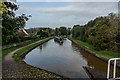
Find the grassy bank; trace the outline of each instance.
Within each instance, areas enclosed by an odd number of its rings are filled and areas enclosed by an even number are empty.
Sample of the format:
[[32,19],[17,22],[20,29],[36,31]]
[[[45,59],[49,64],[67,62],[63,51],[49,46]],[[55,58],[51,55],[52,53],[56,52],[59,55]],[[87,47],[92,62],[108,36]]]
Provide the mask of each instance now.
[[99,55],[102,57],[107,58],[105,59],[116,58],[120,57],[120,53],[119,53],[115,51],[104,51],[106,50],[98,51],[94,50],[94,47],[88,43],[78,40],[74,39],[75,38],[70,37],[71,40],[79,45],[84,48],[87,49],[87,50]]
[[31,41],[24,44],[19,45],[15,46],[5,49],[2,50],[2,58],[6,57],[4,56],[11,52],[19,48],[27,45],[37,41],[36,39],[35,41]]
[[20,61],[23,60],[18,57],[18,56],[22,54],[23,53],[24,53],[38,45],[47,41],[51,39],[52,38],[54,37],[48,37],[50,38],[46,38],[37,43],[34,44],[26,47],[16,52],[13,56],[13,57],[15,60],[16,61]]

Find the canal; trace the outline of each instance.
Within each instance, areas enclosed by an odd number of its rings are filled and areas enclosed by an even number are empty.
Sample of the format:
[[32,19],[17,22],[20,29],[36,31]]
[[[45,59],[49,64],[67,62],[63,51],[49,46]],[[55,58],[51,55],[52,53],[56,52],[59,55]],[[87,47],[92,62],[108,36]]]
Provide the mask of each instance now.
[[41,45],[34,49],[25,56],[24,60],[27,64],[47,70],[58,74],[61,75],[71,78],[89,78],[83,67],[84,66],[88,66],[101,71],[106,72],[107,70],[107,64],[101,60],[95,57],[81,49],[79,46],[73,43],[69,40],[68,39],[64,40],[64,41],[63,45],[59,45],[58,43],[53,40],[55,39],[52,39],[47,42],[46,42],[42,45]]

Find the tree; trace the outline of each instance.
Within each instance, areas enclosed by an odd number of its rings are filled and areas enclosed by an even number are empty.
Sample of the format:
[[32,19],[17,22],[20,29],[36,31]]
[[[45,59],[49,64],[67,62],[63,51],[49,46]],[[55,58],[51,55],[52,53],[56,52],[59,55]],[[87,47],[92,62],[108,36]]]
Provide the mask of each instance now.
[[60,29],[56,28],[55,29],[54,35],[57,36],[58,36],[59,30]]
[[71,28],[68,28],[67,31],[67,35],[70,35],[71,33]]
[[40,35],[40,37],[48,37],[49,35],[48,31],[49,32],[47,29],[48,28],[40,28],[40,31],[37,32],[37,35]]
[[65,27],[60,27],[59,30],[61,35],[67,35],[67,28]]
[[86,27],[85,26],[75,25],[74,26],[72,32],[72,36],[77,39],[79,40],[86,41],[85,39],[86,35],[85,37],[85,31]]
[[8,10],[6,11],[2,11],[3,15],[2,13],[2,38],[3,46],[5,44],[9,44],[14,42],[13,38],[14,39],[16,36],[17,38],[17,32],[20,28],[24,28],[26,21],[30,20],[29,19],[29,17],[32,17],[30,15],[26,16],[25,14],[20,15],[22,16],[17,16],[15,15],[15,11],[18,10],[19,6],[18,8],[18,5],[15,4],[10,2],[4,2],[3,1],[2,6],[6,6],[4,8],[4,10]]
[[4,13],[8,13],[8,10],[6,8],[6,4],[5,6],[3,1],[0,1],[0,8],[1,6],[0,11],[0,16]]

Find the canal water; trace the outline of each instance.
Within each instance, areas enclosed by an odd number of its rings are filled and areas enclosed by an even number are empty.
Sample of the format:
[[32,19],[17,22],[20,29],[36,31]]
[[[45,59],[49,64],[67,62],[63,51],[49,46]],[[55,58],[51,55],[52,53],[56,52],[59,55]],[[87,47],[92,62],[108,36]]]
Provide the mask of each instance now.
[[64,40],[64,41],[63,45],[59,45],[58,43],[53,40],[55,39],[51,39],[51,40],[47,42],[42,45],[41,45],[34,49],[26,55],[24,60],[27,64],[47,70],[58,74],[61,75],[71,78],[89,78],[86,72],[83,67],[84,66],[88,66],[104,72],[108,71],[107,70],[107,64],[99,59],[86,52],[83,50],[77,45],[73,43],[69,40],[68,39]]

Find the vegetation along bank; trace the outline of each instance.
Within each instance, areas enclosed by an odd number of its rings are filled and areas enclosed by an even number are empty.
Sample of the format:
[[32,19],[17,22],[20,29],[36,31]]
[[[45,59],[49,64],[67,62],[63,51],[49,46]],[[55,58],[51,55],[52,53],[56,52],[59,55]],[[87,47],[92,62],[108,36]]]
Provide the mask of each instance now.
[[74,25],[72,31],[72,35],[71,39],[73,40],[83,47],[84,47],[97,54],[103,57],[108,59],[118,57],[120,57],[120,32],[118,24],[119,24],[119,19],[116,14],[112,13],[111,12],[108,16],[104,16],[98,17],[95,19],[90,21],[85,25]]

